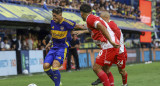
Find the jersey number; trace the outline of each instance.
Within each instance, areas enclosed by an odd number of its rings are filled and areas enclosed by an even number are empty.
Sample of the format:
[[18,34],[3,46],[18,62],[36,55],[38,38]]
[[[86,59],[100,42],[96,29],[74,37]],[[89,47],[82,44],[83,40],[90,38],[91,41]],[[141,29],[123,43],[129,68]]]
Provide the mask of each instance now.
[[123,65],[123,59],[121,62],[119,59],[117,65]]

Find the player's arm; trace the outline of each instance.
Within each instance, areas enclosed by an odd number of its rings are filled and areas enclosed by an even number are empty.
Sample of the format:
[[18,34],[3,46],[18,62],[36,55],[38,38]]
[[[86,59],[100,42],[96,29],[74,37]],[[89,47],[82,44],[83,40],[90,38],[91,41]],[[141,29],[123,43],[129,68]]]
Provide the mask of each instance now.
[[85,25],[75,24],[77,23],[71,20],[65,20],[66,22],[65,27],[66,25],[67,29],[73,30],[74,29],[86,30]]
[[52,40],[50,40],[48,44],[47,44],[45,48],[48,49],[49,49],[52,43]]
[[86,30],[86,29],[85,25],[76,24],[74,28],[75,29],[77,29]]
[[79,30],[77,31],[73,31],[73,33],[75,33],[79,35],[80,34],[85,33],[89,33],[89,31],[87,30]]
[[115,48],[117,48],[121,45],[114,43],[116,42],[113,42],[110,36],[108,31],[107,31],[106,27],[99,22],[98,24],[97,22],[97,28],[96,29],[100,30],[102,33],[108,40]]

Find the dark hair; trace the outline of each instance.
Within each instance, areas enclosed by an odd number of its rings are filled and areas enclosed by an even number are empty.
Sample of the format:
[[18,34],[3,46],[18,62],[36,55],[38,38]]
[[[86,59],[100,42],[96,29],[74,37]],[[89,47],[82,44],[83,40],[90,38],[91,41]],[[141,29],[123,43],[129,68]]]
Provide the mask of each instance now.
[[52,12],[58,14],[62,13],[62,8],[61,7],[57,7],[53,9]]
[[81,11],[85,13],[90,13],[91,11],[91,6],[87,4],[82,4],[80,7],[80,11]]

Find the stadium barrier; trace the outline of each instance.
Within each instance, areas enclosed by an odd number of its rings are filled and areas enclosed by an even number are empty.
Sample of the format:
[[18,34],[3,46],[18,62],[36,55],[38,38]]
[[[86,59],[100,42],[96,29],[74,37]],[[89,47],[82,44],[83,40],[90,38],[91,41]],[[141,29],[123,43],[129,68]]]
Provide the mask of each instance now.
[[16,52],[14,51],[0,51],[0,76],[15,75],[17,75],[17,67],[16,56]]
[[140,49],[140,62],[153,61],[160,61],[160,49],[159,48],[155,49],[151,48],[153,49],[149,48],[142,48],[144,49]]
[[43,71],[43,50],[30,50],[29,53],[29,67],[30,73],[44,72]]
[[19,74],[23,73],[27,71],[27,73],[34,73],[43,72],[43,60],[45,53],[44,52],[46,51],[40,50],[28,50],[30,51],[26,50],[20,50],[22,51],[17,51],[17,62],[18,66],[17,64],[18,71],[18,75]]
[[[41,50],[32,50],[26,51],[28,50],[23,50],[21,51],[0,51],[0,76],[14,75],[21,74],[24,70],[26,71],[27,69],[28,73],[34,73],[43,72],[43,60],[45,56],[45,51]],[[128,58],[127,60],[127,64],[136,63],[140,63],[148,61],[160,61],[160,49],[146,48],[137,48],[135,49],[127,49]],[[78,53],[79,53],[79,63],[81,68],[87,68],[92,67],[95,61],[96,57],[98,54],[100,49],[80,49]],[[65,60],[63,65],[61,66],[60,70],[65,70],[66,68],[67,61]],[[73,66],[72,68],[74,68]]]

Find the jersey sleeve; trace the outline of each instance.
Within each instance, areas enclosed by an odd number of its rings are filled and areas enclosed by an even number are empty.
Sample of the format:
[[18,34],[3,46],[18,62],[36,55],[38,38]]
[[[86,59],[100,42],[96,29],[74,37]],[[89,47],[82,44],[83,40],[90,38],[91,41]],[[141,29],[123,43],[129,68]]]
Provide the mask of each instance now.
[[77,23],[71,20],[65,19],[64,22],[65,20],[65,25],[68,30],[73,30],[76,24]]
[[97,24],[100,22],[98,18],[96,16],[92,15],[90,16],[88,16],[87,23],[88,26],[90,27],[97,28]]

